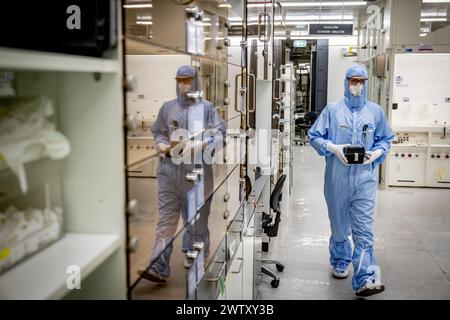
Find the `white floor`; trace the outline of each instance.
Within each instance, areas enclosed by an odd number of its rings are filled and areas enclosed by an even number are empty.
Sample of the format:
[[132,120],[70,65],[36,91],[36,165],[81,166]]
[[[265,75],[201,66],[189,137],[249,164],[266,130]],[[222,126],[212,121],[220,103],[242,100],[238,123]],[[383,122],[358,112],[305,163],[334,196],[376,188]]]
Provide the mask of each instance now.
[[[392,188],[378,191],[375,219],[375,252],[382,279],[387,288],[385,292],[368,299],[450,299],[450,190],[406,188]],[[291,196],[287,197],[286,188],[283,197],[284,208],[278,236],[271,241],[270,256],[281,260],[286,266],[285,272],[280,273],[281,279],[280,286],[276,289],[271,288],[267,276],[260,288],[262,299],[356,299],[351,287],[351,276],[345,280],[336,280],[330,276],[328,258],[328,243],[330,232],[326,206],[323,196],[323,183],[324,161],[310,146],[295,147],[293,188]]]

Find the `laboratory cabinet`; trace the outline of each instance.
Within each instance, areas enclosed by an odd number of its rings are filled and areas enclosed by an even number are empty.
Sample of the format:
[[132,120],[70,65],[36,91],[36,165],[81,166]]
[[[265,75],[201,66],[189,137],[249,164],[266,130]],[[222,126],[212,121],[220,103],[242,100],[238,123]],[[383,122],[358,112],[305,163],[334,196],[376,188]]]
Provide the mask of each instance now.
[[[92,295],[105,298],[126,298],[125,223],[125,177],[123,172],[124,154],[123,123],[123,111],[120,60],[115,62],[116,68],[106,71],[96,69],[94,63],[91,71],[84,71],[83,58],[77,58],[82,69],[78,71],[53,70],[46,65],[39,65],[39,57],[46,54],[37,53],[36,66],[31,70],[22,70],[20,65],[3,65],[2,52],[10,53],[10,49],[0,49],[0,68],[15,71],[15,94],[17,98],[28,96],[44,96],[53,102],[55,114],[48,124],[42,124],[47,129],[52,126],[60,133],[60,141],[50,135],[40,138],[37,130],[23,140],[11,142],[19,149],[8,149],[7,143],[1,147],[3,158],[7,159],[8,166],[3,166],[0,184],[5,197],[2,197],[2,211],[8,206],[14,206],[24,214],[16,213],[16,219],[25,214],[24,225],[34,228],[33,223],[38,222],[47,229],[51,220],[60,225],[62,232],[54,235],[45,233],[38,237],[48,237],[56,241],[46,247],[47,241],[43,241],[43,250],[34,253],[31,257],[0,275],[0,297],[5,298],[25,298],[40,299],[70,297],[86,298]],[[72,267],[81,275],[81,289],[69,289],[65,283]],[[74,57],[59,54],[55,57],[52,53],[47,59],[55,58],[55,66],[62,67],[66,58],[69,69],[76,69],[70,62]],[[17,170],[21,154],[30,159]],[[91,250],[91,242],[96,242],[97,236],[104,240],[98,242],[99,247]],[[28,58],[33,58],[33,53],[20,51]],[[107,287],[98,285],[106,281],[113,283]],[[47,290],[39,290],[42,283],[46,283]],[[55,218],[49,213],[55,211],[59,214]],[[14,152],[23,152],[14,159]],[[33,150],[39,157],[33,160]],[[9,249],[2,247],[3,252],[8,253]],[[42,210],[44,214],[38,214],[37,210]],[[26,179],[26,189],[22,179]]]
[[444,130],[436,127],[396,127],[395,130],[395,136],[390,153],[388,156],[389,186],[433,187],[440,188],[448,188],[450,185],[449,171],[450,167],[450,146],[449,141]]
[[[392,128],[395,133],[392,149],[386,161],[385,180],[389,186],[398,186],[450,188],[450,138],[448,134],[448,125],[450,121],[448,84],[450,80],[450,75],[439,71],[450,67],[450,55],[446,53],[413,53],[411,54],[394,54],[391,81],[391,87],[392,91],[391,104],[388,114]],[[430,80],[424,82],[424,78]]]
[[[262,211],[268,210],[271,177],[269,172],[260,171],[254,137],[247,137],[245,133],[255,129],[271,128],[271,112],[266,112],[272,101],[272,71],[270,65],[272,49],[272,5],[246,13],[245,1],[230,0],[231,7],[219,6],[213,1],[197,1],[188,5],[179,5],[172,1],[153,0],[149,6],[134,6],[132,1],[109,1],[116,8],[109,24],[111,40],[96,56],[75,54],[83,51],[61,53],[39,47],[30,48],[0,47],[0,288],[0,299],[257,299],[261,276]],[[160,156],[152,131],[163,103],[177,98],[176,69],[182,65],[192,66],[197,72],[201,90],[194,94],[212,103],[215,115],[213,129],[219,142],[212,153],[213,165],[191,165],[178,182],[168,185],[169,193],[184,204],[173,209],[179,214],[170,226],[170,236],[161,243],[156,242],[161,232],[158,222],[163,219],[159,203],[166,195],[161,190],[161,161],[171,161]],[[248,55],[248,35],[242,25],[247,17],[253,21],[259,15],[263,18],[258,33],[249,30],[249,36],[258,36],[260,73],[252,73],[248,66],[255,63]],[[143,277],[160,259],[166,259],[171,274],[165,287]],[[189,138],[203,137],[206,128],[194,129]],[[266,101],[257,101],[255,93],[265,91]],[[178,139],[170,144],[187,145],[188,141]],[[259,121],[250,121],[250,114]]]
[[[263,205],[269,203],[266,192],[264,201],[260,201],[262,188],[257,185],[266,185],[270,195],[270,177],[261,178],[256,159],[258,150],[250,146],[255,143],[254,137],[249,138],[244,134],[255,127],[255,122],[251,123],[249,115],[260,108],[262,114],[269,118],[273,115],[265,109],[271,102],[272,83],[270,65],[272,40],[271,33],[272,5],[246,13],[243,1],[230,1],[230,6],[219,6],[215,1],[200,1],[187,5],[178,5],[170,1],[152,1],[152,6],[147,8],[125,7],[125,61],[126,77],[134,84],[126,94],[126,117],[135,122],[135,129],[127,131],[127,164],[128,200],[136,204],[138,215],[128,215],[127,222],[128,237],[135,244],[128,252],[129,261],[128,276],[129,282],[128,297],[132,299],[252,299],[258,297],[258,285],[254,282],[260,275],[261,241],[261,218]],[[164,102],[177,98],[175,77],[176,69],[182,65],[191,65],[197,72],[201,89],[196,93],[213,105],[218,118],[214,128],[222,128],[223,144],[214,150],[212,167],[198,166],[174,183],[172,194],[185,201],[176,224],[171,225],[171,234],[160,247],[158,221],[163,220],[157,198],[168,195],[159,191],[160,183],[158,172],[161,161],[153,141],[152,129]],[[257,75],[249,70],[248,40],[255,28],[248,34],[242,26],[247,17],[253,20],[261,13],[266,14],[261,22],[259,48],[267,57],[259,60],[261,74]],[[162,257],[170,257],[170,276],[163,287],[146,279],[145,273],[158,267]],[[256,99],[258,85],[269,94],[259,105]],[[265,119],[258,127],[270,129],[271,123]],[[201,136],[203,132],[194,130],[192,137]],[[258,84],[258,78],[266,79],[264,83]],[[180,191],[178,184],[188,186]],[[209,235],[205,238],[205,226]]]
[[[0,75],[4,84],[0,94],[0,299],[125,299],[127,288],[126,274],[125,197],[124,151],[125,147],[123,124],[124,112],[122,78],[122,43],[102,48],[102,57],[70,54],[87,52],[74,50],[64,53],[50,52],[45,48],[33,46],[32,41],[27,48],[20,49],[5,41],[0,48]],[[121,1],[110,1],[111,8],[117,15],[111,15],[111,25],[121,26]],[[120,37],[121,31],[119,27],[110,35]]]
[[[244,1],[233,0],[229,6],[219,6],[213,1],[200,1],[187,5],[179,5],[171,1],[152,1],[152,7],[138,8],[125,4],[125,76],[133,85],[126,93],[126,117],[136,124],[133,130],[127,130],[127,200],[136,204],[137,214],[128,215],[127,222],[128,237],[135,244],[128,252],[128,276],[129,282],[128,297],[132,299],[240,299],[253,297],[253,288],[250,294],[242,288],[245,281],[253,287],[254,269],[250,274],[248,267],[253,265],[253,229],[247,233],[247,227],[250,220],[247,211],[248,197],[252,187],[248,182],[255,179],[255,172],[248,166],[248,140],[245,135],[248,125],[247,112],[255,109],[256,101],[248,98],[255,95],[255,78],[246,71],[247,64],[246,37],[242,24],[245,17]],[[158,118],[158,114],[164,102],[177,98],[175,77],[176,69],[182,65],[189,65],[197,70],[201,91],[197,93],[214,106],[217,117],[215,128],[221,128],[223,143],[213,151],[213,163],[209,168],[203,165],[195,167],[182,178],[174,184],[172,193],[184,201],[177,224],[172,226],[174,234],[156,252],[158,221],[162,218],[157,198],[166,196],[159,189],[158,167],[160,160],[151,130]],[[142,276],[142,271],[150,270],[159,263],[159,257],[170,257],[170,275],[166,286],[161,287]],[[194,131],[191,136],[203,135],[202,131]],[[210,236],[205,238],[205,225]],[[182,191],[175,184],[186,186]],[[245,237],[247,250],[243,250]]]

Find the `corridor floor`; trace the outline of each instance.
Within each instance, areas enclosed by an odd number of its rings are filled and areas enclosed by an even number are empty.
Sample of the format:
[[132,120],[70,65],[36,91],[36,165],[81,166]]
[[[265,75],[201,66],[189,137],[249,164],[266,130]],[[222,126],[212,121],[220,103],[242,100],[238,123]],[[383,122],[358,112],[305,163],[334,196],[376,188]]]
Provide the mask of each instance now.
[[[450,190],[446,189],[392,188],[378,191],[375,219],[375,251],[378,264],[381,270],[382,281],[386,286],[386,292],[367,299],[450,299]],[[281,280],[278,289],[271,288],[269,277],[264,277],[260,289],[261,298],[270,300],[283,299],[316,299],[320,300],[337,299],[357,299],[351,288],[352,267],[348,279],[338,280],[331,277],[328,259],[328,245],[330,230],[326,206],[323,196],[323,187],[324,159],[318,156],[310,146],[294,147],[294,172],[292,194],[288,197],[287,185],[283,194],[283,209],[278,237],[271,240],[269,257],[278,259],[287,266],[284,272],[280,273]]]

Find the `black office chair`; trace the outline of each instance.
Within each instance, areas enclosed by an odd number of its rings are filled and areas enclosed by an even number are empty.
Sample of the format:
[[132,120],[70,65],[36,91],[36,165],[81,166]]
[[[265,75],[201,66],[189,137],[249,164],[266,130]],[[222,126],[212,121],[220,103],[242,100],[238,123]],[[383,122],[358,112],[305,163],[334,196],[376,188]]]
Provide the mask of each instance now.
[[[280,203],[282,199],[283,186],[287,176],[283,173],[278,180],[271,194],[270,201],[270,205],[271,209],[275,214],[275,220],[272,214],[268,214],[263,211],[262,224],[264,232],[269,238],[276,237],[278,233],[278,229],[281,218],[280,219],[281,214]],[[273,278],[270,285],[274,288],[278,288],[280,279],[277,274],[276,274],[265,266],[261,266],[261,272]],[[275,264],[277,270],[281,272],[284,270],[285,266],[280,262],[276,260],[262,259],[261,262],[263,264]],[[263,243],[263,247],[261,251],[268,252],[268,242]]]
[[[305,113],[304,118],[303,116],[303,121],[298,121],[300,122],[298,125],[296,121],[296,127],[300,130],[301,134],[300,145],[304,145],[307,141],[307,133],[308,131],[313,125],[317,119],[318,116],[316,112],[312,111]],[[297,145],[297,140],[296,143]]]

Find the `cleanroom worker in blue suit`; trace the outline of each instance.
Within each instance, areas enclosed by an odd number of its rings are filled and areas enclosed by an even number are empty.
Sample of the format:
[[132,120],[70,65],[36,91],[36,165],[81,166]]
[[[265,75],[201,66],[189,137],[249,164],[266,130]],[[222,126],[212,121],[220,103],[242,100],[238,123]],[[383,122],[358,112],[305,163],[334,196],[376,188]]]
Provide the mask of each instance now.
[[[379,271],[374,254],[373,218],[378,180],[378,167],[385,159],[390,149],[394,134],[389,126],[384,112],[380,106],[367,100],[367,70],[362,66],[356,65],[347,70],[344,82],[345,88],[345,98],[326,106],[308,133],[310,143],[320,155],[325,156],[326,162],[324,185],[324,191],[331,227],[331,234],[329,250],[333,277],[340,279],[347,278],[349,265],[352,261],[354,272],[352,282],[352,287],[358,296],[370,296],[384,291],[384,286],[381,282]],[[356,146],[364,146],[366,153],[363,164],[355,164],[349,165],[344,153],[344,148],[351,145]],[[349,239],[351,234],[354,246],[353,251]]]
[[[170,259],[173,248],[173,241],[181,214],[185,227],[182,248],[184,252],[193,250],[193,242],[203,242],[205,259],[209,253],[209,237],[208,222],[211,200],[205,192],[211,192],[214,186],[212,164],[204,159],[205,151],[217,150],[222,147],[226,126],[211,103],[202,98],[198,74],[195,68],[187,65],[178,68],[176,75],[176,88],[177,98],[163,104],[151,129],[156,149],[160,155],[159,163],[157,171],[158,187],[158,203],[159,215],[156,227],[156,239],[151,255],[149,268],[140,273],[141,277],[157,283],[166,283],[170,275]],[[186,175],[195,171],[202,170],[202,182],[195,184],[187,180]],[[201,191],[204,203],[196,214],[198,195]],[[193,262],[186,258],[184,266],[189,269]],[[188,194],[195,194],[194,198],[189,198]],[[193,190],[199,187],[201,183],[201,189]],[[172,142],[179,142],[175,146]],[[193,210],[195,217],[191,216]]]

